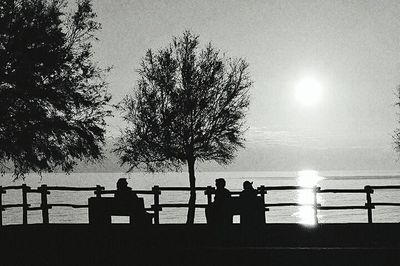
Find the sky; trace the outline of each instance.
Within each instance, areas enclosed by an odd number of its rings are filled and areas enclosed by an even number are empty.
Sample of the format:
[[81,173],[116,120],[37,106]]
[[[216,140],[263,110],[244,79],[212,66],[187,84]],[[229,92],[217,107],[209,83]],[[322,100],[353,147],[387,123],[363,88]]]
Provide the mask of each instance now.
[[[125,95],[132,92],[138,76],[136,70],[147,49],[158,49],[166,47],[174,35],[178,36],[187,29],[199,35],[202,47],[209,42],[229,56],[245,58],[250,66],[250,74],[254,84],[251,90],[250,109],[247,116],[246,151],[259,159],[259,166],[265,170],[298,169],[306,168],[328,170],[353,169],[379,169],[383,170],[400,169],[400,163],[394,149],[392,135],[398,125],[398,109],[395,105],[397,88],[400,83],[400,1],[339,1],[278,0],[274,1],[202,1],[94,0],[93,4],[103,28],[98,35],[99,40],[94,46],[95,58],[101,66],[114,66],[108,77],[109,87],[115,104]],[[313,105],[305,106],[295,99],[295,90],[301,80],[310,77],[319,83],[320,100]],[[109,122],[108,135],[116,136],[122,125],[117,113]],[[236,168],[243,164],[244,153],[240,153]]]

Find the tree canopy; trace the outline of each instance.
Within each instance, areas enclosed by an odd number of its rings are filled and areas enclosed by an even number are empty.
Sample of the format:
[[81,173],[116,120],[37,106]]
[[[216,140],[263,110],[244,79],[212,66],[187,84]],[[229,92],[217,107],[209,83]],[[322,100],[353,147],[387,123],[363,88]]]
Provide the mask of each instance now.
[[135,168],[141,168],[152,171],[170,169],[179,169],[184,163],[188,166],[191,195],[190,206],[188,216],[188,223],[192,223],[194,218],[195,186],[194,166],[196,161],[215,161],[221,164],[228,164],[234,157],[235,151],[243,145],[244,119],[249,103],[249,95],[248,91],[252,83],[249,78],[248,65],[244,59],[235,59],[227,58],[210,44],[203,49],[199,49],[199,37],[186,30],[180,38],[173,38],[172,42],[168,47],[155,52],[148,50],[138,70],[139,78],[134,92],[123,100],[120,107],[127,125],[118,141],[116,151],[120,156],[122,164],[128,164],[131,170]]
[[2,172],[12,169],[15,176],[19,177],[31,171],[37,172],[52,171],[58,167],[67,172],[73,169],[76,160],[95,160],[102,157],[102,147],[104,143],[105,119],[110,113],[107,107],[110,98],[104,76],[108,69],[99,68],[93,60],[92,43],[96,39],[95,34],[101,25],[95,21],[97,15],[93,12],[90,0],[78,0],[76,10],[70,14],[66,10],[66,0],[10,0],[0,2],[0,168]]

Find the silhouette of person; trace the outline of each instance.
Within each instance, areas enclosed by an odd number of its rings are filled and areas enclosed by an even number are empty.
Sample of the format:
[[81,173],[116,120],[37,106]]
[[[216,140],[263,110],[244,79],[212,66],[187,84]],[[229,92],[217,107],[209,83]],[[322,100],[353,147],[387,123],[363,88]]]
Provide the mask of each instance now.
[[241,211],[240,218],[240,223],[246,225],[253,225],[258,222],[258,211],[264,211],[262,210],[258,210],[259,205],[260,201],[258,197],[257,196],[257,191],[252,187],[253,182],[247,181],[246,180],[243,184],[243,190],[240,194]]
[[132,191],[132,188],[128,186],[128,182],[127,182],[126,178],[119,178],[116,185],[117,187],[117,189],[115,194],[115,198],[123,202],[132,200],[137,201],[138,199],[138,197],[136,193]]
[[206,216],[208,224],[228,224],[232,223],[232,215],[230,209],[230,202],[231,194],[229,190],[225,188],[226,182],[224,178],[219,178],[215,180],[216,189],[215,192],[214,200],[208,208],[206,208]]
[[246,200],[253,200],[257,197],[257,193],[253,186],[252,187],[253,182],[248,181],[244,181],[243,186],[243,190],[240,194],[241,199]]
[[231,194],[229,190],[225,188],[226,183],[225,179],[221,178],[219,178],[215,180],[216,189],[215,193],[214,202],[216,205],[219,204],[223,204],[227,202],[231,197]]
[[115,194],[115,198],[120,206],[125,209],[128,210],[133,208],[135,214],[133,218],[136,222],[141,224],[146,223],[151,223],[151,215],[145,211],[143,199],[138,197],[136,193],[128,185],[126,178],[120,178],[116,183],[117,189]]
[[231,194],[229,190],[225,188],[226,183],[225,179],[221,178],[217,178],[215,182],[216,186],[216,190],[215,193],[213,210],[214,212],[215,222],[218,224],[231,224],[233,220],[233,217],[230,204]]

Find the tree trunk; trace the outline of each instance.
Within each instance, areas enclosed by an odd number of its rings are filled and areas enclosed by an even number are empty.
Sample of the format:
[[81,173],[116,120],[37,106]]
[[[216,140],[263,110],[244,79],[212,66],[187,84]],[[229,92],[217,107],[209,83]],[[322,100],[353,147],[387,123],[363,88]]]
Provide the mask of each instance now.
[[194,167],[195,163],[195,159],[189,159],[187,160],[188,166],[189,175],[190,191],[189,206],[187,215],[187,219],[186,223],[189,224],[194,224],[195,210],[196,196],[196,192],[195,188],[196,188],[195,172]]

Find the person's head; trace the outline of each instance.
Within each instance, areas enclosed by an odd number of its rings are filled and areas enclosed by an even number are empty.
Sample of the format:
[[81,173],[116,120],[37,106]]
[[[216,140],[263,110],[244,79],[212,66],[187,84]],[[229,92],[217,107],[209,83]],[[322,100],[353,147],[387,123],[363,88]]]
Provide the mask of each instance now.
[[128,183],[126,179],[127,178],[119,178],[116,185],[117,186],[117,190],[122,190],[127,188],[128,187]]
[[221,189],[225,187],[226,184],[225,179],[221,178],[219,178],[215,180],[215,182],[217,189]]
[[253,182],[245,181],[243,184],[243,189],[245,190],[249,190],[250,188],[250,190],[254,188],[252,186]]

